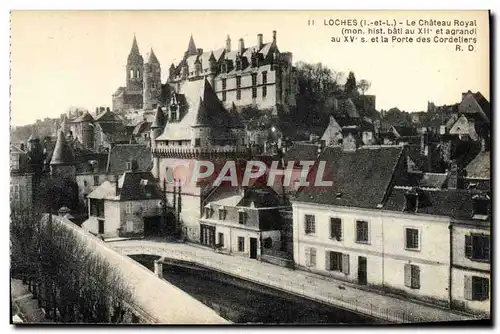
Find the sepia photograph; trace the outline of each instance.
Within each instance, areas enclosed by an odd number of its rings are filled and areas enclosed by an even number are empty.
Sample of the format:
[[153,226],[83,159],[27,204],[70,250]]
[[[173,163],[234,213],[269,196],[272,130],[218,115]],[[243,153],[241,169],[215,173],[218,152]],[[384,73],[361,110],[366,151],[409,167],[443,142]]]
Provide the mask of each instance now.
[[488,10],[434,11],[174,10],[12,10],[10,14],[10,183],[9,252],[10,325],[104,324],[167,325],[337,325],[358,326],[492,324],[491,225],[492,214],[491,151],[493,139],[491,101],[491,14]]

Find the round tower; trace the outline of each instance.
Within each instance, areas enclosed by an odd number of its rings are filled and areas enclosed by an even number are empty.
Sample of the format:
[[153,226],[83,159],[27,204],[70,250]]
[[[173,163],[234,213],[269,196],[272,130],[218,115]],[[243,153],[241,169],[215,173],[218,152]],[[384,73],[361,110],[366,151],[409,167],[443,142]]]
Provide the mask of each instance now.
[[[156,143],[156,139],[160,136],[164,129],[166,122],[165,116],[161,107],[158,107],[155,116],[153,123],[151,124],[150,131],[151,148],[153,151],[157,147]],[[153,160],[153,176],[158,179],[159,177],[159,159],[156,155]]]
[[144,62],[143,58],[140,54],[136,38],[134,35],[133,44],[131,50],[128,56],[126,70],[127,71],[126,75],[127,89],[128,93],[142,94],[143,90],[143,74]]
[[144,65],[143,74],[143,109],[154,109],[158,104],[159,99],[161,94],[161,67],[159,62],[154,52],[152,48],[147,56],[147,61]]
[[59,131],[57,141],[54,149],[50,163],[50,173],[52,177],[64,179],[70,179],[74,181],[76,178],[76,169],[74,157],[73,152],[70,145],[68,144],[62,131]]

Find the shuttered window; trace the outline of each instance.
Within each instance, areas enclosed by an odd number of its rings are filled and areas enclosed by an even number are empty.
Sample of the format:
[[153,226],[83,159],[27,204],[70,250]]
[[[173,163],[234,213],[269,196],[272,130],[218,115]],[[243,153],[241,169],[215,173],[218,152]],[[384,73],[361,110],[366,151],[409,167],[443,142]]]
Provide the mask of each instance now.
[[466,300],[477,301],[481,301],[489,299],[489,279],[484,277],[472,276],[464,275],[464,297]]
[[349,274],[349,255],[347,254],[342,254],[342,272],[347,275]]
[[238,237],[238,251],[240,252],[244,252],[245,247],[244,246],[244,241],[245,241],[244,237]]
[[405,264],[404,270],[405,280],[405,286],[414,289],[419,289],[420,287],[420,269],[418,266],[410,264]]
[[349,274],[349,254],[345,254],[338,252],[327,251],[325,254],[325,269],[327,270],[341,272],[347,275]]
[[330,221],[330,238],[340,241],[342,240],[342,222],[340,218],[331,218]]
[[473,235],[465,235],[465,257],[477,261],[490,261],[490,237],[487,235],[477,235],[471,234]]

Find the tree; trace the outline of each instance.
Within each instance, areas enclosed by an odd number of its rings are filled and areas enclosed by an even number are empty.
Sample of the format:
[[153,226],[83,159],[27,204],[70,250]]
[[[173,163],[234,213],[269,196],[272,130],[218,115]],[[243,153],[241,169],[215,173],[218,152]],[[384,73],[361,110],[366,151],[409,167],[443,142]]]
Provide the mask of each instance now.
[[331,111],[328,105],[328,101],[338,93],[339,87],[337,79],[341,74],[334,71],[320,63],[314,64],[299,62],[296,66],[297,83],[298,87],[297,103],[297,107],[291,116],[295,124],[300,124],[308,128],[319,126],[323,127],[328,118]]
[[361,92],[363,96],[367,90],[371,87],[371,82],[368,81],[364,79],[360,80],[357,86]]
[[359,95],[358,88],[354,72],[350,71],[346,82],[345,85],[345,93],[346,97],[350,98],[355,97]]

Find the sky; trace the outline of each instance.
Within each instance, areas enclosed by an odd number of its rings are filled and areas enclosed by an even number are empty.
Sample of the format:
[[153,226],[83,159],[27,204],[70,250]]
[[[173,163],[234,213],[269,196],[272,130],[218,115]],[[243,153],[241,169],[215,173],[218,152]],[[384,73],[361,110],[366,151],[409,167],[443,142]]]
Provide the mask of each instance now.
[[[71,106],[82,107],[92,111],[98,106],[111,106],[111,94],[120,86],[125,86],[125,64],[135,34],[144,59],[148,50],[153,49],[162,66],[162,81],[165,82],[170,63],[180,61],[192,34],[197,47],[209,50],[224,47],[227,34],[231,37],[233,50],[237,48],[239,38],[243,38],[246,46],[256,45],[257,33],[263,33],[264,42],[272,40],[272,31],[277,30],[277,43],[280,50],[293,52],[293,61],[320,62],[337,72],[354,72],[358,80],[365,79],[373,83],[367,94],[376,94],[376,106],[378,110],[394,107],[408,111],[426,111],[428,100],[440,105],[460,102],[461,93],[468,90],[479,91],[489,100],[489,32],[487,12],[422,12],[286,11],[211,11],[13,11],[11,19],[11,122],[15,126],[33,123],[37,119],[58,117]],[[325,25],[324,20],[334,19],[397,20],[417,20],[422,18],[445,20],[476,20],[478,41],[473,52],[456,52],[454,44],[390,43],[331,43],[331,36],[341,36],[341,28]],[[307,21],[315,19],[315,26],[308,26]]]

